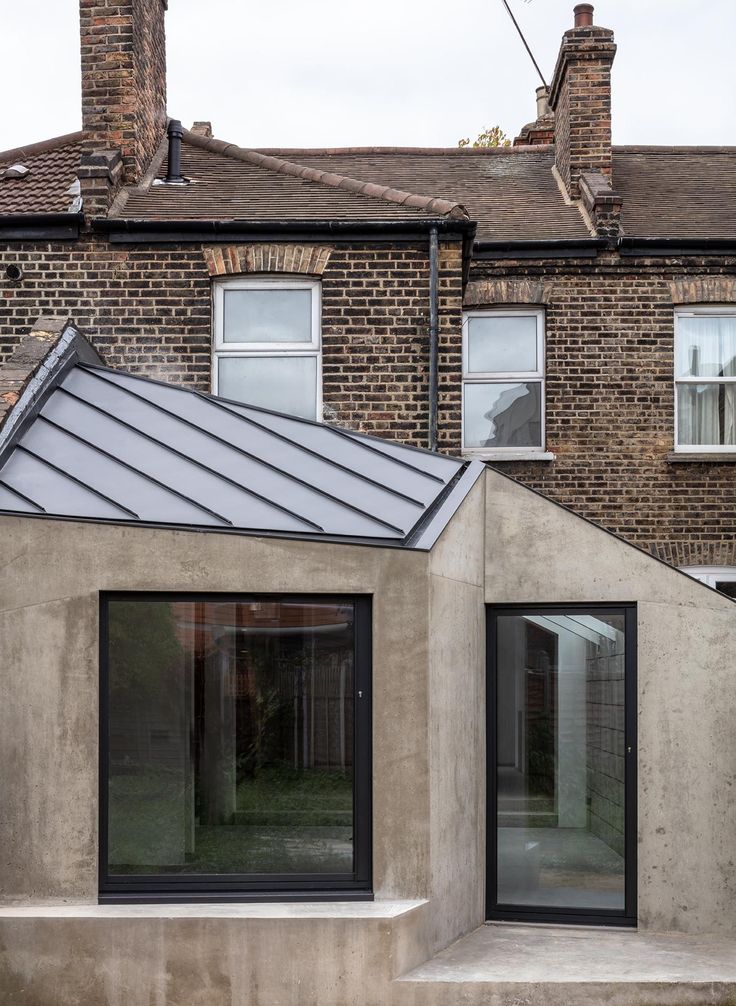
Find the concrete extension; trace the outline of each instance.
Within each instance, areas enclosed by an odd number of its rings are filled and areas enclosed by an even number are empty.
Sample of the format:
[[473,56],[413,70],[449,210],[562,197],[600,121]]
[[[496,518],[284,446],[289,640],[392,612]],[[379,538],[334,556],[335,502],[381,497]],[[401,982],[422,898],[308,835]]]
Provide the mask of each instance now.
[[487,472],[486,603],[636,602],[638,629],[638,924],[647,931],[736,934],[736,744],[733,737],[736,718],[736,609],[733,601],[498,473]]
[[[736,779],[736,676],[733,672],[736,632],[734,603],[491,470],[470,494],[431,553],[309,542],[11,517],[0,518],[3,547],[0,587],[0,763],[7,768],[0,776],[0,1002],[33,1006],[478,1006],[562,1006],[605,1002],[614,1006],[736,1004],[736,801],[730,798]],[[374,903],[97,906],[98,669],[99,592],[106,590],[362,593],[373,597],[374,803]],[[636,602],[639,634],[639,928],[635,933],[482,927],[485,856],[485,603]]]

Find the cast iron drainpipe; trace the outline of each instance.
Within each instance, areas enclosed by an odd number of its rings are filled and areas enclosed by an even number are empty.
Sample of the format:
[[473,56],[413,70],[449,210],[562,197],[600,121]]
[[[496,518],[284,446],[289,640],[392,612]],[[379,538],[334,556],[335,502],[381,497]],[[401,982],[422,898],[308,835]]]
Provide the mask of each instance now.
[[438,350],[439,322],[438,284],[439,272],[439,254],[438,231],[437,227],[433,226],[430,231],[429,252],[430,277],[429,287],[429,423],[428,448],[433,451],[437,451],[438,439],[438,400],[439,354]]

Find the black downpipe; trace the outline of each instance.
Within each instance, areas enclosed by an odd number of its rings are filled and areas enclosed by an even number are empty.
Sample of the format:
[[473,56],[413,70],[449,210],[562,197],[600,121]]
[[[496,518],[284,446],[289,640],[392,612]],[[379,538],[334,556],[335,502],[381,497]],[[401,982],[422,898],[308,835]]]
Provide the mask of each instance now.
[[181,173],[181,150],[183,131],[182,123],[178,120],[170,120],[168,127],[168,165],[167,174],[164,181],[168,184],[185,184],[186,180]]
[[430,231],[429,254],[430,275],[429,290],[429,414],[429,427],[428,446],[430,450],[436,451],[438,444],[438,394],[439,370],[439,244],[437,227],[433,226]]

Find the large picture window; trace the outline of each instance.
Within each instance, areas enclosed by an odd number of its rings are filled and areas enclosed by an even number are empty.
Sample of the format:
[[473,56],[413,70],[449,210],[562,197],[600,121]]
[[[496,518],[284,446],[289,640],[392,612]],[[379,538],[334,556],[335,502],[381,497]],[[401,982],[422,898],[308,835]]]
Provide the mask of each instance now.
[[538,453],[544,450],[544,316],[541,310],[492,310],[467,313],[463,325],[463,449],[466,454],[506,456],[521,453]]
[[221,281],[214,286],[214,336],[213,391],[221,397],[314,420],[321,419],[320,299],[320,287],[318,281],[250,277]]
[[104,901],[124,898],[206,900],[252,896],[370,894],[370,608],[365,598],[108,595],[102,602],[102,731],[101,896]]
[[736,308],[700,308],[696,310],[678,310],[675,317],[676,449],[685,452],[736,452]]

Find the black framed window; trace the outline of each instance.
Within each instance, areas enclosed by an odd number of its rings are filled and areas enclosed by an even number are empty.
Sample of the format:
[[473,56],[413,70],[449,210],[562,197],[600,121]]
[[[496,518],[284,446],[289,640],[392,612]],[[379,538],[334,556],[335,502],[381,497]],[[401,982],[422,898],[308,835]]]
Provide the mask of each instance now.
[[100,900],[203,900],[371,897],[371,601],[364,597],[167,594],[106,594],[101,597],[101,741]]
[[490,919],[618,925],[636,924],[636,609],[634,605],[591,605],[489,607],[488,612],[488,833],[487,913]]

